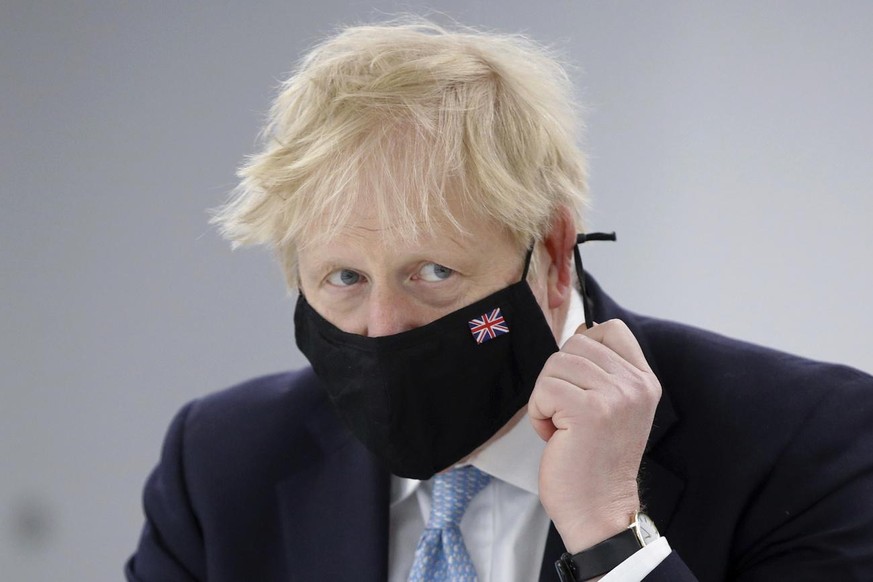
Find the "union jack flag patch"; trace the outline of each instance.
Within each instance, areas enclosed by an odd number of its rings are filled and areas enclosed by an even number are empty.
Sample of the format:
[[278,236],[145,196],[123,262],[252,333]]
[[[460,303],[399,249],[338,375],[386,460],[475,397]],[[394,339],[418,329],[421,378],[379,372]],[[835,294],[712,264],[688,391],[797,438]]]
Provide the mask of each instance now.
[[509,328],[502,315],[500,307],[491,311],[469,321],[470,330],[477,344],[481,344],[500,335],[509,333]]

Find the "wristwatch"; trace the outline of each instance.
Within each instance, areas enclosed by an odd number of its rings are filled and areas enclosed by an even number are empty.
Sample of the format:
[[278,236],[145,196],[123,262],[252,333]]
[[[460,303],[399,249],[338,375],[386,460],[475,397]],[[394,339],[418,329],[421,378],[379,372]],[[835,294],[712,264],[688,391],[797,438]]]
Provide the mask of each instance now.
[[660,536],[655,523],[644,513],[638,512],[634,515],[632,524],[625,530],[581,552],[572,555],[565,552],[555,564],[560,582],[582,582],[606,574],[637,551],[651,543]]

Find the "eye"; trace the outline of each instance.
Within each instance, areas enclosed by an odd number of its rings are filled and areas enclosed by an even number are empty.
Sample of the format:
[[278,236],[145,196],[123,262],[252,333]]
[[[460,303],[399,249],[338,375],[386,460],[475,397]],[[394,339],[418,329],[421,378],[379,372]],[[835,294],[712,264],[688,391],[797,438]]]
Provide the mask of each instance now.
[[419,274],[423,280],[430,282],[437,282],[445,280],[452,276],[454,273],[453,269],[434,263],[427,263],[420,269]]
[[354,271],[347,269],[339,269],[334,271],[328,275],[327,280],[329,284],[340,287],[345,287],[353,285],[359,282],[362,278],[360,274]]

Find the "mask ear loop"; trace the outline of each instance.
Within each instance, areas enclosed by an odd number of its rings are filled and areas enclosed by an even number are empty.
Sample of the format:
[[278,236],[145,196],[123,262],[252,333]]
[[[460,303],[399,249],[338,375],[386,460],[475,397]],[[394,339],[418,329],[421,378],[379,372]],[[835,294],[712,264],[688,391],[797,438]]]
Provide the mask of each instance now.
[[532,242],[526,254],[523,268],[523,272],[521,276],[520,281],[526,281],[528,274],[534,248],[534,243]]
[[615,232],[609,233],[602,233],[596,232],[587,234],[581,233],[577,235],[576,244],[574,247],[574,260],[582,298],[585,322],[587,328],[591,329],[594,324],[591,313],[590,300],[585,282],[584,271],[579,246],[588,241],[617,241]]

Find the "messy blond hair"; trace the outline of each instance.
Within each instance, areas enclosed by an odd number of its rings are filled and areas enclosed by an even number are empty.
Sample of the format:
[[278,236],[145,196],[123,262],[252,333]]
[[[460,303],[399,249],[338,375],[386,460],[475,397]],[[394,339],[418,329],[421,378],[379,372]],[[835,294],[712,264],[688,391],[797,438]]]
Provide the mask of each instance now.
[[559,207],[567,206],[579,214],[587,194],[586,159],[576,144],[577,121],[568,76],[548,50],[521,36],[486,33],[466,28],[445,29],[428,21],[407,21],[349,27],[320,44],[306,56],[280,90],[262,134],[263,146],[237,171],[241,181],[228,203],[217,210],[213,220],[234,244],[267,244],[277,250],[290,287],[297,286],[297,250],[331,238],[346,224],[356,203],[363,200],[384,223],[393,225],[385,235],[410,240],[439,224],[461,229],[456,216],[460,212],[504,224],[521,249],[542,238]]

